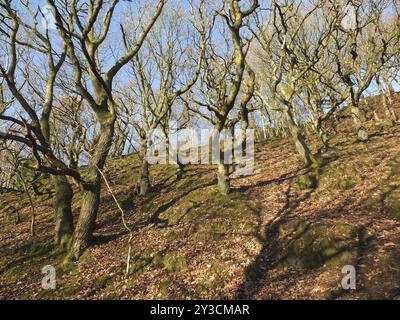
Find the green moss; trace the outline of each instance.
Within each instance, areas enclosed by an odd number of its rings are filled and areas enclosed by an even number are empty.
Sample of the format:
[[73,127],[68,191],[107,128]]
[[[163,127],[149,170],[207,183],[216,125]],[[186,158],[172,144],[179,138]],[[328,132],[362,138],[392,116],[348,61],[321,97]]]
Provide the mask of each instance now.
[[31,255],[38,255],[38,256],[42,255],[46,255],[53,251],[56,252],[57,252],[57,248],[54,247],[53,243],[49,242],[44,242],[46,243],[33,243],[33,245],[31,247]]
[[60,248],[64,250],[70,250],[70,249],[72,245],[72,235],[66,234],[64,234],[60,242]]
[[172,283],[173,282],[169,279],[165,279],[160,282],[159,288],[161,297],[165,299],[169,297],[170,293],[170,287]]
[[344,266],[345,265],[352,265],[356,263],[358,253],[356,248],[352,248],[354,249],[349,249],[345,250],[342,252],[338,252],[338,249],[333,249],[337,252],[331,256],[325,257],[325,264],[327,268],[331,268],[331,269]]
[[346,225],[340,225],[328,226],[320,224],[315,224],[299,233],[299,234],[284,251],[283,265],[288,266],[292,266],[309,269],[320,267],[324,265],[329,268],[347,264],[354,264],[357,256],[357,248],[359,244],[357,240],[358,232],[356,228]]
[[169,244],[170,243],[176,240],[182,238],[180,237],[185,236],[182,233],[177,231],[172,230],[170,231],[169,231],[165,234],[166,240]]
[[183,270],[187,267],[187,263],[185,258],[180,256],[175,252],[169,252],[162,257],[161,263],[163,267],[167,270],[171,272],[179,272]]
[[209,292],[209,287],[206,283],[202,282],[196,286],[195,292],[196,290],[197,299],[202,299],[205,293]]
[[75,295],[80,292],[80,289],[78,285],[72,283],[68,283],[68,287],[62,289],[63,296],[67,297],[71,297]]
[[197,298],[202,299],[205,295],[210,293],[210,291],[217,290],[224,286],[224,285],[227,280],[227,272],[232,266],[221,261],[217,260],[212,262],[209,272],[207,272],[207,276],[201,281],[197,284],[196,288],[196,292]]
[[323,159],[322,158],[311,155],[311,159],[312,163],[310,167],[310,168],[315,170],[315,171],[319,172],[319,171],[324,165],[325,164]]
[[117,293],[113,292],[110,292],[106,294],[105,299],[106,300],[119,300],[120,298]]
[[218,261],[214,261],[211,265],[211,266],[210,270],[214,273],[218,275],[221,275],[226,269],[222,262]]
[[339,178],[337,181],[337,186],[339,189],[344,191],[347,190],[353,189],[357,184],[357,179],[353,177],[345,177],[343,178]]
[[307,229],[309,227],[309,223],[299,218],[295,219],[296,218],[293,218],[280,225],[279,226],[279,230],[278,230],[280,235],[283,236],[291,235],[298,236],[304,233]]
[[203,243],[208,243],[211,241],[217,241],[222,240],[223,236],[222,232],[224,228],[224,221],[215,221],[215,220],[211,223],[205,223],[201,221],[194,223],[189,230],[189,234],[192,242],[195,244],[200,242]]
[[[48,300],[52,298],[54,291],[52,290],[45,290],[41,291],[37,297],[38,300]],[[26,298],[29,299],[31,299],[31,297]]]
[[[21,300],[30,300],[31,298],[30,293],[25,292],[21,294],[18,299]],[[38,299],[41,299],[41,295],[39,295]]]
[[295,184],[302,190],[313,189],[317,187],[318,185],[318,180],[315,174],[306,174],[300,176],[295,179]]
[[66,269],[69,269],[73,267],[75,260],[75,259],[71,251],[67,251],[67,253],[64,258],[62,262],[62,267]]
[[41,269],[45,264],[49,264],[49,259],[56,261],[62,254],[54,246],[51,240],[43,243],[32,243],[28,251],[24,251],[19,253],[19,257],[10,263],[6,264],[4,268],[3,275],[10,278],[20,279],[21,278],[33,270],[38,270],[39,273]]
[[395,218],[400,221],[400,191],[398,190],[389,194],[389,195],[386,200],[386,212],[391,216]]
[[332,247],[327,247],[329,248],[323,249],[322,255],[323,253],[323,257],[324,256],[328,258],[333,256],[337,254],[338,252],[338,250],[337,249]]
[[156,260],[158,256],[154,257],[156,256],[149,250],[144,250],[138,255],[133,257],[133,263],[131,264],[129,272],[130,276],[135,277],[139,276],[141,274]]
[[109,286],[112,282],[112,277],[111,277],[107,275],[106,276],[102,276],[97,278],[94,284],[94,286],[96,290],[100,290],[105,288]]
[[25,264],[21,264],[19,265],[15,265],[9,268],[4,272],[4,276],[8,277],[9,278],[19,278],[26,274],[26,273],[29,269]]
[[267,228],[263,227],[265,228],[262,228],[259,234],[259,237],[262,241],[266,241],[267,239]]

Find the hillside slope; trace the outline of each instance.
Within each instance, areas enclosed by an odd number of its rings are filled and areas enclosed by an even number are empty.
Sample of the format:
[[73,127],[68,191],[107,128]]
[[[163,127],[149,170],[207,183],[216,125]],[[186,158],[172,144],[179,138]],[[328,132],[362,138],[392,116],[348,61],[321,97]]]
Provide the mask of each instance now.
[[[298,159],[290,141],[281,140],[256,144],[255,175],[243,178],[233,178],[233,192],[227,197],[220,196],[215,185],[216,169],[208,166],[189,166],[181,180],[176,180],[175,169],[170,166],[155,166],[151,168],[152,192],[144,200],[135,196],[132,187],[137,179],[138,166],[134,155],[108,162],[106,173],[110,180],[113,191],[125,210],[129,223],[134,229],[131,275],[128,279],[124,278],[128,234],[122,224],[120,213],[107,190],[103,188],[102,202],[97,222],[95,245],[87,251],[78,263],[63,263],[65,253],[52,247],[53,212],[48,194],[35,198],[37,235],[29,237],[29,202],[22,194],[10,193],[0,195],[0,299],[75,299],[79,298],[98,299],[230,299],[234,298],[279,299],[305,299],[394,298],[400,296],[400,127],[378,131],[367,143],[358,143],[355,138],[340,133],[331,141],[335,149],[324,154],[318,167],[307,172]],[[41,289],[41,267],[51,264],[57,267],[57,290],[46,290]],[[352,291],[341,290],[342,266],[351,264],[357,267],[357,289]],[[74,215],[78,214],[80,193],[76,193],[74,200]],[[22,223],[14,225],[15,210],[20,210]],[[317,185],[312,189],[309,176],[317,178]],[[311,140],[312,150],[317,151],[318,143]]]

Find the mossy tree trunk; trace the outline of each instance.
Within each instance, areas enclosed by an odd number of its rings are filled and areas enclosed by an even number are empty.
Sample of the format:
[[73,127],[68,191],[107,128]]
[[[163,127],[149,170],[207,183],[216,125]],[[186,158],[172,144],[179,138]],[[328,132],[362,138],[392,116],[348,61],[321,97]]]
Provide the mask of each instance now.
[[[59,176],[52,176],[51,180],[55,191],[53,202],[53,206],[55,213],[54,239],[55,245],[66,245],[66,244],[72,236],[74,231],[72,211],[72,205],[73,191],[68,181],[66,176],[61,175]],[[46,139],[47,143],[50,143],[50,109],[44,111],[40,123],[42,131]],[[78,160],[71,162],[70,166],[73,170],[78,168]],[[69,153],[70,159],[75,159],[71,153]]]
[[[247,108],[244,108],[241,113],[241,125],[240,123],[241,129],[241,137],[242,141],[241,143],[242,153],[245,154],[246,154],[247,147],[246,140],[246,135],[247,131],[249,128],[249,112]],[[233,128],[232,136],[234,137],[234,130]]]
[[357,132],[358,139],[361,141],[366,141],[369,139],[369,135],[365,127],[361,118],[361,113],[359,108],[357,104],[352,103],[350,107],[350,109],[354,124],[356,132]]
[[147,195],[150,189],[149,169],[149,165],[147,160],[146,159],[142,159],[140,170],[139,187],[140,188],[139,191],[140,195],[143,196]]
[[149,166],[149,164],[147,160],[147,139],[144,137],[141,138],[140,149],[140,162],[141,160],[140,167],[138,184],[139,186],[139,192],[140,196],[146,196],[148,193],[150,189]]
[[229,171],[229,165],[223,163],[219,163],[218,166],[218,184],[221,194],[226,195],[228,195],[230,192],[231,186],[230,188]]
[[[110,24],[118,1],[112,1],[106,10],[106,19],[101,18],[100,12],[104,10],[102,1],[97,4],[95,9],[86,11],[86,20],[91,22],[84,31],[79,34],[71,35],[69,22],[75,25],[77,16],[72,17],[74,21],[65,22],[62,17],[62,13],[59,6],[52,1],[48,1],[54,14],[58,32],[62,39],[74,74],[74,83],[77,91],[81,94],[95,114],[100,127],[98,138],[89,159],[87,176],[82,184],[83,193],[80,213],[74,233],[70,254],[73,258],[78,259],[91,242],[100,201],[102,171],[106,162],[114,138],[117,107],[112,95],[115,77],[137,54],[150,31],[161,14],[166,1],[158,1],[155,12],[142,29],[140,34],[120,58],[107,67],[108,71],[104,70],[106,66],[102,66],[99,58],[99,51],[110,30]],[[95,32],[94,27],[99,21],[103,27],[101,32]],[[86,75],[90,77],[90,84],[87,86]],[[85,55],[80,55],[78,52],[84,51]],[[71,6],[76,9],[76,3]]]
[[181,180],[183,177],[185,170],[185,166],[180,160],[178,156],[177,158],[177,180]]
[[386,85],[389,87],[387,92],[386,93],[379,78],[378,76],[376,80],[378,86],[378,90],[379,90],[381,97],[381,103],[384,109],[387,124],[390,126],[394,126],[397,124],[398,120],[397,116],[393,109],[391,108],[392,100],[391,98],[393,89],[391,85],[387,82],[385,81]]
[[54,241],[56,245],[65,245],[69,240],[72,237],[74,228],[73,223],[73,219],[71,205],[72,205],[73,193],[72,189],[65,176],[53,176],[52,180],[55,190],[54,200],[55,220]]
[[306,166],[308,166],[312,164],[312,157],[311,152],[300,129],[294,120],[294,116],[292,110],[290,106],[286,106],[284,110],[286,118],[288,123],[289,129],[297,151]]
[[179,154],[180,152],[179,141],[175,146],[170,144],[172,143],[171,142],[169,138],[169,130],[168,123],[163,123],[162,128],[163,126],[163,132],[165,136],[166,142],[166,152],[168,159],[168,163],[176,165],[176,178],[177,180],[181,180],[183,176],[185,169],[185,164],[183,164],[180,160]]
[[116,124],[117,132],[115,141],[114,146],[113,155],[111,155],[115,158],[119,158],[123,156],[127,139],[128,133],[126,128],[124,131],[122,121],[117,121]]
[[222,131],[224,127],[222,123],[218,123],[216,127],[218,129],[213,131],[212,138],[212,149],[213,147],[212,153],[214,154],[214,158],[218,158],[217,171],[218,185],[221,195],[228,195],[230,192],[230,181],[229,176],[230,172],[230,168],[229,164],[225,164],[225,158],[223,150],[217,149],[219,150],[213,150],[216,146],[220,147],[220,136]]
[[324,147],[324,148],[328,149],[330,147],[329,144],[329,138],[322,126],[322,119],[321,115],[317,115],[317,117],[315,121],[315,126],[319,139],[322,143]]
[[88,248],[91,243],[100,201],[101,181],[101,174],[99,170],[103,170],[111,145],[113,139],[115,122],[115,115],[111,112],[107,112],[107,113],[97,117],[101,125],[99,139],[94,149],[94,153],[89,162],[88,169],[89,176],[83,187],[83,194],[81,204],[81,208],[79,217],[73,237],[73,243],[71,249],[72,257],[77,260],[80,257],[84,250]]

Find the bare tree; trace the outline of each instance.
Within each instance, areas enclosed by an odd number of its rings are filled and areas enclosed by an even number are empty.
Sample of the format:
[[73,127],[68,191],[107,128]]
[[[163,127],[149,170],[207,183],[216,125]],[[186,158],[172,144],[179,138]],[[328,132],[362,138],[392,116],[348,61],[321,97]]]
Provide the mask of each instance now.
[[[12,141],[7,141],[2,144],[1,151],[3,155],[3,162],[7,165],[11,172],[12,178],[14,178],[14,184],[19,184],[26,195],[29,201],[29,206],[31,211],[30,232],[31,236],[35,236],[35,207],[31,191],[32,187],[34,184],[35,177],[33,174],[33,179],[31,182],[27,174],[27,170],[23,163],[30,160],[26,158],[26,148],[23,144]],[[16,209],[16,224],[21,222],[19,213],[19,209]]]
[[[6,64],[1,63],[0,72],[15,100],[19,105],[24,113],[18,120],[18,111],[14,112],[15,116],[0,115],[0,119],[20,127],[20,131],[26,131],[26,137],[4,133],[0,135],[1,139],[17,140],[37,149],[38,146],[48,154],[50,158],[56,159],[51,146],[50,117],[53,108],[54,88],[57,76],[66,58],[66,46],[58,46],[52,42],[50,33],[48,29],[44,30],[39,30],[39,19],[44,17],[43,12],[38,8],[32,8],[29,2],[21,2],[20,7],[14,7],[12,1],[1,1],[1,8],[3,17],[0,30],[2,35],[7,41],[8,60]],[[64,237],[71,237],[73,230],[72,214],[71,212],[72,190],[65,176],[61,175],[53,177],[53,182],[55,189],[55,200],[54,205],[56,213],[55,242],[60,243]],[[38,57],[45,57],[44,66],[39,65],[40,61]],[[42,66],[46,69],[45,75],[39,71]],[[31,58],[30,53],[34,54],[37,58]],[[37,169],[41,170],[39,162]]]
[[[212,140],[218,139],[221,132],[226,128],[232,128],[233,124],[228,117],[235,106],[243,82],[246,66],[246,57],[251,42],[243,36],[243,31],[249,19],[260,5],[257,0],[252,1],[247,8],[243,8],[240,4],[238,0],[231,0],[223,3],[223,7],[215,13],[210,15],[214,18],[211,25],[213,37],[209,37],[206,50],[204,67],[202,71],[201,84],[194,94],[191,95],[189,107],[194,112],[198,113],[211,123],[216,130],[216,135],[213,135]],[[224,158],[224,151],[213,158],[218,160],[218,183],[221,193],[226,195],[230,192],[229,169],[229,164],[225,163]],[[249,98],[244,96],[242,103],[242,111],[248,103]],[[215,21],[217,17],[222,17],[223,25],[216,25]],[[252,87],[251,82],[253,77],[249,77],[249,87]],[[217,32],[217,27],[220,27],[221,32]],[[248,93],[252,94],[251,89]]]
[[[282,1],[272,1],[271,14],[261,21],[257,20],[257,29],[253,32],[258,41],[259,47],[257,54],[259,58],[259,75],[261,87],[256,93],[268,109],[278,111],[284,114],[288,128],[297,150],[303,161],[307,166],[313,163],[313,156],[307,144],[299,122],[296,118],[297,109],[302,115],[304,106],[301,100],[300,94],[304,89],[304,83],[308,76],[321,59],[324,51],[328,44],[337,19],[337,15],[325,15],[320,21],[316,19],[318,12],[322,10],[322,2],[317,1],[307,6],[303,1],[286,0]],[[311,25],[315,26],[312,30]]]
[[[207,32],[204,22],[204,0],[197,5],[191,3],[191,13],[185,12],[178,8],[170,7],[166,10],[158,26],[152,29],[140,52],[130,63],[130,73],[134,80],[130,86],[129,93],[122,94],[121,103],[126,111],[132,115],[136,110],[140,113],[140,119],[134,119],[131,115],[130,122],[140,139],[140,158],[141,162],[138,185],[140,195],[146,195],[150,187],[149,166],[146,156],[154,129],[161,128],[168,140],[171,116],[173,112],[172,107],[176,105],[176,101],[191,89],[196,83],[200,73],[205,47]],[[167,149],[171,152],[170,144],[167,139]],[[132,46],[127,40],[127,47]],[[189,17],[183,17],[189,13]]]
[[338,13],[341,19],[333,35],[334,39],[334,47],[330,52],[334,55],[335,73],[340,79],[343,85],[349,88],[350,93],[349,104],[349,108],[353,118],[358,138],[363,141],[368,140],[369,134],[363,123],[363,119],[360,108],[360,102],[364,94],[380,71],[393,57],[396,53],[389,49],[398,44],[399,39],[398,22],[394,22],[388,30],[389,25],[384,25],[384,12],[391,3],[391,1],[330,1],[329,9]]
[[[155,11],[134,41],[132,46],[120,57],[105,71],[100,59],[101,49],[109,34],[117,6],[120,1],[116,0],[108,2],[102,1],[90,2],[85,9],[80,1],[58,1],[48,0],[47,2],[54,12],[57,28],[65,46],[74,71],[74,83],[78,92],[86,101],[95,114],[100,127],[99,134],[88,165],[88,176],[83,186],[83,192],[81,210],[75,231],[71,252],[76,260],[90,244],[95,223],[100,200],[101,178],[100,170],[104,167],[114,136],[117,106],[113,96],[113,84],[116,76],[123,67],[133,59],[140,49],[145,39],[161,13],[166,1],[162,0],[158,1]],[[91,90],[85,84],[85,71],[89,75]],[[125,44],[128,37],[121,24],[122,36]]]

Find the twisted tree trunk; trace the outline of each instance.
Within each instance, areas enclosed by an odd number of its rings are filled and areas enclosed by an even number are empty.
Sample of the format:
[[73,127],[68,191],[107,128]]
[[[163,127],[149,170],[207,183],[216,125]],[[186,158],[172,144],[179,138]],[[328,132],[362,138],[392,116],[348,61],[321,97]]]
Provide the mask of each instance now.
[[101,181],[101,175],[100,170],[103,170],[111,145],[113,139],[115,122],[115,116],[109,112],[107,114],[99,117],[101,128],[99,138],[92,157],[89,162],[88,168],[89,174],[88,182],[83,185],[83,194],[80,213],[74,234],[71,250],[72,257],[77,260],[83,252],[91,243],[100,201]]
[[325,149],[328,149],[330,147],[329,144],[329,139],[327,134],[323,128],[322,126],[322,122],[321,115],[318,115],[316,120],[315,121],[315,127],[319,138],[323,145]]
[[385,112],[386,119],[385,119],[389,126],[394,126],[397,124],[398,120],[397,116],[393,109],[391,108],[392,100],[391,98],[393,90],[392,86],[387,82],[385,81],[386,85],[389,86],[388,90],[386,93],[385,91],[380,80],[378,79],[377,78],[378,89],[381,95],[381,102]]
[[350,109],[354,124],[357,134],[359,140],[362,141],[366,141],[369,139],[369,135],[361,119],[361,117],[360,110],[358,106],[354,104],[351,104]]
[[54,204],[53,202],[55,213],[55,223],[54,240],[56,245],[60,245],[64,246],[68,243],[70,238],[72,237],[74,228],[73,223],[73,219],[71,207],[73,195],[72,189],[65,176],[53,176],[52,181],[55,189]]
[[[68,181],[66,176],[52,176],[51,180],[54,187],[55,193],[53,201],[53,205],[55,214],[54,241],[56,245],[66,246],[73,235],[74,228],[73,224],[72,207],[71,209],[73,195],[73,191]],[[40,123],[41,129],[45,137],[47,143],[50,143],[50,110],[47,110],[47,112],[43,113]],[[78,165],[77,161],[71,163],[73,168],[77,169]]]
[[295,122],[294,119],[292,111],[290,107],[286,107],[284,110],[286,118],[288,123],[289,129],[297,151],[301,157],[306,166],[308,166],[312,164],[312,159],[311,152],[300,129]]

